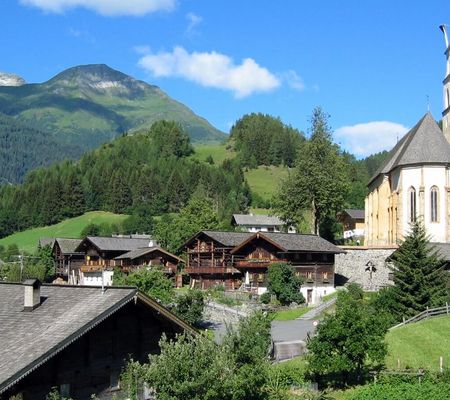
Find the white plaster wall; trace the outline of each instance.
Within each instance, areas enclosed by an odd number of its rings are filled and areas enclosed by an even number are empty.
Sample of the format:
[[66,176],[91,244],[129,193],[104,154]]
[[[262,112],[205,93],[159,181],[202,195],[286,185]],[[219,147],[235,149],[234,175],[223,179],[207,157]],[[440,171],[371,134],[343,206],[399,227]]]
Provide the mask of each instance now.
[[[446,168],[442,166],[427,166],[423,168],[423,180],[425,191],[425,205],[423,219],[427,233],[430,235],[431,241],[442,242],[446,242],[446,232],[445,194],[446,178]],[[412,185],[416,190],[416,209],[419,214],[420,207],[419,191],[422,181],[422,174],[421,167],[412,167],[402,169],[402,201],[404,210],[402,223],[403,227],[403,236],[407,235],[409,231],[409,225],[408,216],[409,212],[408,201],[408,190]],[[430,194],[430,190],[432,186],[437,186],[439,190],[439,211],[438,222],[431,222],[430,205],[431,201]]]
[[[102,272],[84,272],[82,280],[81,285],[90,286],[102,286]],[[103,272],[103,285],[106,286],[112,286],[113,271],[106,270],[104,271]]]
[[308,289],[313,289],[312,298],[312,303],[309,303],[313,305],[320,303],[320,302],[324,296],[335,292],[337,290],[332,286],[318,286],[314,287],[302,286],[300,290],[306,301],[307,299],[307,293]]

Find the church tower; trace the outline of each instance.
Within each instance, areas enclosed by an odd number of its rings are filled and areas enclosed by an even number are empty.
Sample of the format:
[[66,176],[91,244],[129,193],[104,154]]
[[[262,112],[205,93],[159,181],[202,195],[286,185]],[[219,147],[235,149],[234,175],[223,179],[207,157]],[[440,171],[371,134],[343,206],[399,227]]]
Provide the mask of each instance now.
[[446,60],[446,70],[445,79],[443,80],[444,108],[442,114],[442,128],[444,135],[450,144],[450,54],[450,50],[448,36],[447,32],[446,25],[440,25],[439,29],[440,28],[444,35],[445,42],[446,48],[445,52]]

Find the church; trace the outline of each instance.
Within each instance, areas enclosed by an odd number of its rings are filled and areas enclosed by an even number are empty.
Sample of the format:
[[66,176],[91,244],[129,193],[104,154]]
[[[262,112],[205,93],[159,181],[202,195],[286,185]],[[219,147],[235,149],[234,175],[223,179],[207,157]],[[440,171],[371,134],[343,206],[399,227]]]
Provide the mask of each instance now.
[[395,246],[401,242],[408,233],[410,224],[418,219],[422,221],[432,242],[450,243],[450,56],[450,48],[445,26],[440,26],[445,38],[446,48],[445,54],[447,59],[446,76],[443,82],[444,86],[444,110],[442,114],[442,130],[429,112],[423,116],[417,124],[403,137],[391,151],[387,159],[371,179],[368,185],[369,192],[365,200],[365,246],[372,247]]

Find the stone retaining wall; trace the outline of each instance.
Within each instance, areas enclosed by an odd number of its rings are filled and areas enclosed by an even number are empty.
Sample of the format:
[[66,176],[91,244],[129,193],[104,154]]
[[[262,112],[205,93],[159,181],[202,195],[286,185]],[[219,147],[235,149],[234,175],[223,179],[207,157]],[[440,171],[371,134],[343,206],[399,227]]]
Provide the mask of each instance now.
[[342,246],[341,248],[347,253],[336,255],[335,262],[335,278],[336,286],[341,286],[352,282],[360,284],[366,290],[378,290],[382,287],[392,285],[393,281],[389,280],[389,275],[392,271],[389,268],[386,259],[397,249],[393,247],[375,248]]

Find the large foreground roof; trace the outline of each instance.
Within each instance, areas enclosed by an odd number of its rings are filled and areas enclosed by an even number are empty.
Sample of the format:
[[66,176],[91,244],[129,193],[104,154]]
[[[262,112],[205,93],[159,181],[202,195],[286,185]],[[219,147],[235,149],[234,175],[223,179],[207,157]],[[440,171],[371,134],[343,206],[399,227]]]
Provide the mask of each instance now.
[[40,306],[30,312],[24,312],[24,285],[18,284],[0,283],[0,347],[1,351],[0,374],[0,394],[59,352],[128,303],[136,299],[153,309],[162,317],[170,320],[184,330],[195,332],[191,327],[155,301],[139,292],[135,287],[108,287],[103,293],[100,287],[91,287],[59,285],[42,285],[41,290],[41,297],[45,299]]

